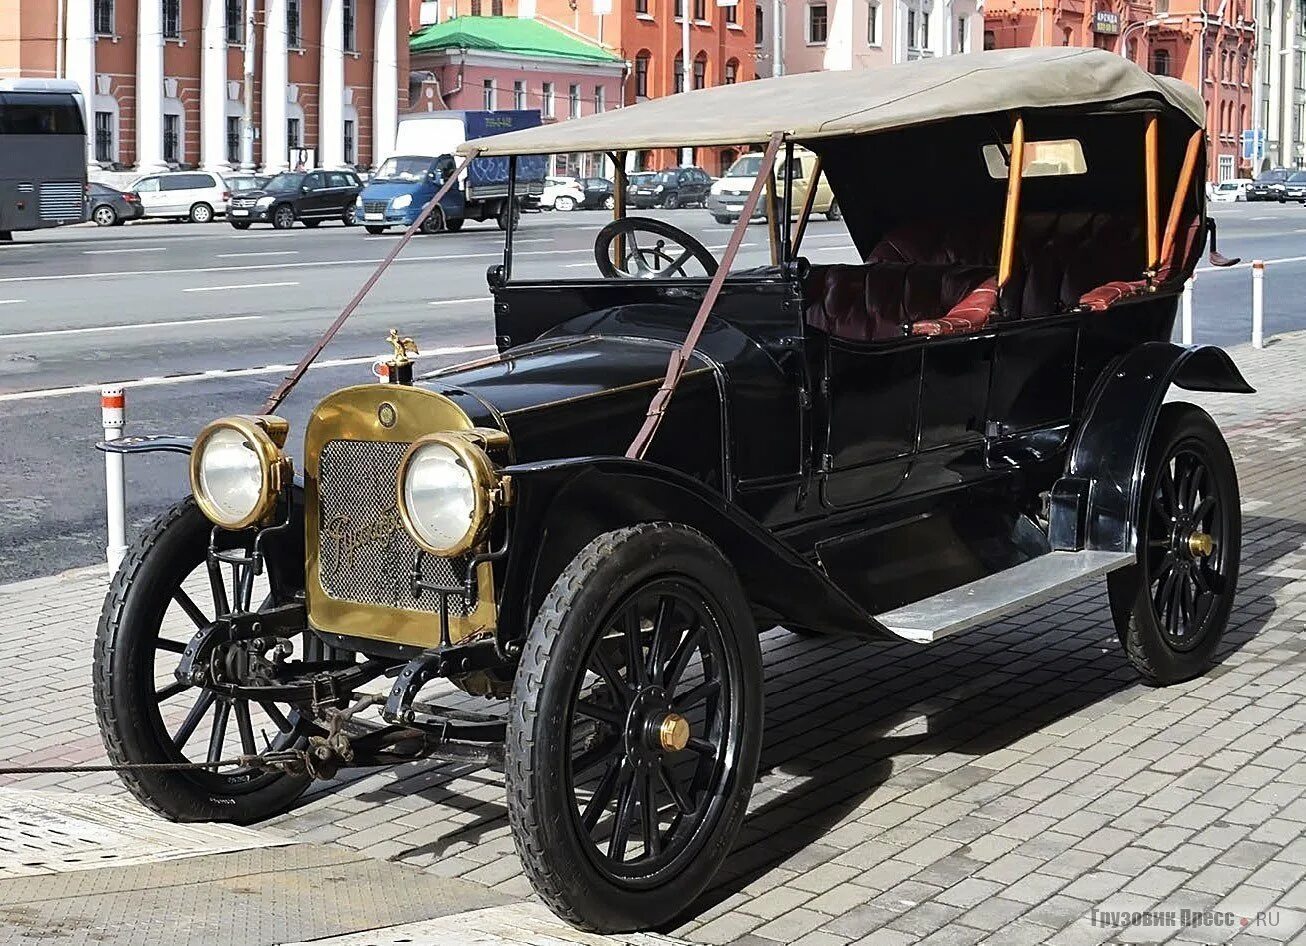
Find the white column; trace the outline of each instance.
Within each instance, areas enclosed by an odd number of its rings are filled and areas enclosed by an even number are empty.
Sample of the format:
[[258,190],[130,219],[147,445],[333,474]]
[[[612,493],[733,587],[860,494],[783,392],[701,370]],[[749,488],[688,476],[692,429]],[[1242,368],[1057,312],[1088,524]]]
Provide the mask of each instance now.
[[318,165],[322,167],[337,167],[343,164],[343,105],[344,83],[343,22],[343,0],[322,0],[321,64],[318,99],[319,117]]
[[266,0],[264,10],[265,16],[263,66],[261,132],[263,169],[267,174],[287,170],[287,141],[286,137],[288,76],[287,46],[288,42],[286,30],[287,8],[286,0]]
[[224,0],[203,0],[202,15],[201,99],[200,107],[201,117],[201,161],[204,168],[216,171],[226,170],[229,166],[226,151],[227,52]]
[[398,100],[398,81],[396,0],[376,0],[375,13],[375,48],[372,105],[372,163],[375,168],[393,152],[396,143]]
[[87,134],[87,161],[89,166],[98,167],[94,159],[95,147],[94,120],[94,98],[96,94],[96,64],[95,51],[96,35],[94,29],[92,0],[67,0],[66,51],[66,76],[78,82],[83,96],[85,125]]
[[144,172],[164,169],[166,165],[163,160],[163,110],[162,106],[164,70],[163,64],[162,7],[161,0],[138,0],[138,42],[136,88],[137,169]]

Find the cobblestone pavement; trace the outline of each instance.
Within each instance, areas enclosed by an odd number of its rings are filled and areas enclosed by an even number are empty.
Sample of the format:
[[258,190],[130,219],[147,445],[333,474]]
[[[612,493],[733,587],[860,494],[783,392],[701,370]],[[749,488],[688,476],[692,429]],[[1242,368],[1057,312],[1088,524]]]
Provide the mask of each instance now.
[[[1217,667],[1203,679],[1162,690],[1141,686],[1119,648],[1100,586],[927,648],[798,638],[778,629],[764,634],[767,725],[762,770],[742,837],[719,882],[669,934],[698,943],[807,946],[1004,943],[1086,944],[1145,940],[1177,943],[1306,941],[1306,641],[1302,635],[1306,597],[1306,391],[1306,333],[1281,338],[1266,351],[1233,351],[1258,396],[1194,396],[1217,416],[1232,444],[1243,490],[1244,552],[1240,593]],[[344,845],[373,857],[477,883],[517,899],[530,897],[508,834],[501,775],[464,766],[421,764],[368,773],[312,791],[299,808],[263,827],[296,840]],[[0,759],[45,763],[102,759],[88,688],[91,642],[104,584],[99,571],[85,570],[0,588]],[[1119,912],[1165,909],[1203,913],[1205,922],[1123,931],[1112,924]],[[119,792],[111,776],[65,775],[24,779],[21,787]]]

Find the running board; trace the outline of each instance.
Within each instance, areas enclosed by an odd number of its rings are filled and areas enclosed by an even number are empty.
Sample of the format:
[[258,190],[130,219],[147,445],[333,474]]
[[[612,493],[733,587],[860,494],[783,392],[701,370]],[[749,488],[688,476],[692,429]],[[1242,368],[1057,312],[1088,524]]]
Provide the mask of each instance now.
[[898,636],[919,643],[931,643],[956,632],[991,621],[1052,599],[1083,583],[1135,562],[1134,553],[1095,551],[1054,551],[970,583],[876,616],[877,620]]

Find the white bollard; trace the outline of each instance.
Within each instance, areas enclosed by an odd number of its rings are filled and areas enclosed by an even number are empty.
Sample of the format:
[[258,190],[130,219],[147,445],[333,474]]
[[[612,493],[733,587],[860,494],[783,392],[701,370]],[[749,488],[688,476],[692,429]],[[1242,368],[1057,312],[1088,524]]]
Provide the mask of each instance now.
[[1193,301],[1194,281],[1193,277],[1189,277],[1184,284],[1181,300],[1182,314],[1182,343],[1187,346],[1193,344],[1194,329],[1193,316]]
[[1264,348],[1264,277],[1265,263],[1260,260],[1253,260],[1252,265],[1252,345],[1257,348]]
[[[107,526],[107,539],[106,554],[110,578],[115,574],[125,555],[126,549],[126,536],[125,529],[126,507],[124,471],[124,457],[121,453],[105,452]],[[114,386],[106,386],[101,389],[102,422],[105,442],[122,438],[125,419],[125,398],[123,388]]]

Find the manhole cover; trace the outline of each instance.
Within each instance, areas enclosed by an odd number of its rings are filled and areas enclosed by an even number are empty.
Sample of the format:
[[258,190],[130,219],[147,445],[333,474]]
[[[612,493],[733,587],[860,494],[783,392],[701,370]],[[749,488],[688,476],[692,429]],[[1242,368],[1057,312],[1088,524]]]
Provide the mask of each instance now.
[[0,878],[28,876],[142,863],[292,844],[290,840],[231,825],[205,824],[177,824],[159,819],[132,800],[121,797],[0,789]]

